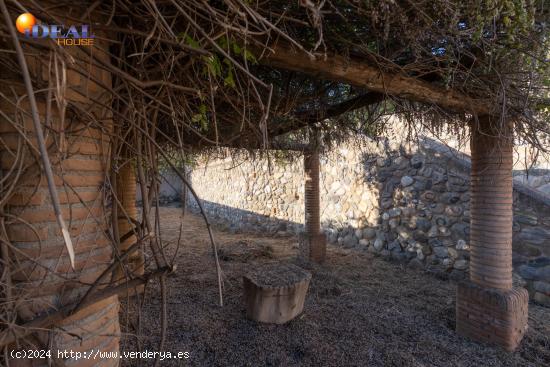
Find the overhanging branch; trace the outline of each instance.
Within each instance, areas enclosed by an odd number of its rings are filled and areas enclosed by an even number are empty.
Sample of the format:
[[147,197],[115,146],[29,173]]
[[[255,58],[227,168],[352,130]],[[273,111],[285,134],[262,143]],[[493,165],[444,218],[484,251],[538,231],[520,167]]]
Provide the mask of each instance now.
[[313,59],[306,53],[281,44],[272,47],[273,52],[265,52],[259,62],[266,65],[289,70],[300,72],[328,80],[338,81],[359,87],[366,88],[372,91],[395,97],[423,103],[433,104],[453,112],[468,113],[480,115],[490,115],[496,113],[488,101],[475,99],[454,90],[448,90],[417,78],[384,72],[377,67],[360,60],[351,59],[338,55],[330,55],[326,57],[320,57]]
[[[329,118],[336,117],[345,113],[383,101],[385,97],[382,93],[368,92],[367,93],[357,96],[343,102],[313,111],[307,111],[293,115],[286,120],[274,126],[268,126],[268,135],[272,138],[286,134],[303,128]],[[248,140],[246,136],[244,136],[234,143],[226,145],[229,147],[239,148],[260,149],[261,143],[253,138]],[[271,142],[270,149],[277,149],[302,151],[308,149],[307,145],[299,144],[287,144]]]
[[[364,94],[357,96],[343,102],[310,112],[311,111],[296,114],[295,119],[296,119],[303,124],[299,128],[330,118],[336,117],[348,112],[384,101],[385,96],[383,94],[374,92],[369,92]],[[276,136],[292,131],[293,130],[285,131],[280,131],[280,128],[272,133]]]
[[[326,119],[336,117],[345,113],[383,101],[385,97],[382,93],[369,92],[352,98],[343,102],[313,111],[306,111],[297,113],[285,120],[275,125],[268,126],[268,135],[272,138],[279,136],[298,130]],[[258,141],[256,136],[250,134],[243,135],[231,142],[219,146],[238,148],[259,149],[262,144]],[[292,150],[301,151],[308,148],[302,144],[285,144],[272,142],[270,149]],[[214,145],[203,143],[205,147]]]

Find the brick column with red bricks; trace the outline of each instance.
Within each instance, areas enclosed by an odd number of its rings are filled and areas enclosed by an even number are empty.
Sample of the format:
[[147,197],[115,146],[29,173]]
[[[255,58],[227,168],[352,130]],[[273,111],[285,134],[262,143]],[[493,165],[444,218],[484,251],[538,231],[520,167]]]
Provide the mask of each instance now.
[[[136,206],[136,189],[137,183],[134,162],[126,153],[117,174],[116,191],[118,202],[117,214],[118,218],[117,222],[119,235],[123,236],[129,232],[134,231],[134,222],[138,216],[138,210]],[[141,248],[131,254],[125,263],[126,269],[121,267],[117,268],[113,275],[113,280],[118,283],[123,282],[128,276],[135,277],[140,276],[144,274],[144,256]],[[138,237],[134,234],[129,237],[121,241],[119,249],[122,254],[130,248],[129,247],[135,244]],[[128,295],[144,292],[144,286],[140,286],[135,289],[129,290]]]
[[304,191],[304,209],[305,217],[304,221],[305,231],[301,243],[302,251],[304,258],[320,263],[324,261],[326,256],[326,238],[324,234],[321,230],[320,217],[320,170],[319,153],[316,148],[309,151],[304,152],[304,174],[305,178]]
[[[111,98],[107,90],[111,85],[111,76],[105,69],[94,66],[87,52],[106,63],[111,62],[106,51],[107,43],[96,37],[93,48],[65,47],[67,53],[78,57],[73,65],[66,58],[67,78],[66,89],[61,91],[63,98],[79,108],[68,108],[63,120],[61,110],[54,99],[48,104],[44,87],[55,85],[54,68],[48,52],[42,52],[41,57],[27,56],[33,82],[36,93],[39,112],[65,220],[69,228],[75,252],[75,270],[71,269],[68,253],[55,217],[46,181],[38,153],[28,98],[21,98],[19,102],[20,112],[15,111],[16,98],[26,94],[21,75],[3,73],[0,91],[10,99],[0,98],[0,108],[8,118],[0,117],[0,167],[5,178],[3,190],[10,184],[9,196],[0,198],[6,202],[0,210],[6,231],[2,233],[10,242],[9,252],[12,288],[13,311],[18,317],[17,323],[25,323],[48,312],[78,301],[111,262],[113,257],[112,245],[108,237],[110,221],[110,210],[105,200],[109,189],[104,186],[109,170],[110,140],[109,135],[112,131]],[[112,297],[87,307],[45,331],[33,333],[29,340],[9,348],[50,349],[54,358],[58,351],[118,351],[120,330],[118,317],[119,307],[118,296]],[[120,361],[113,359],[95,360],[78,360],[78,366],[115,366]],[[19,360],[10,361],[12,366],[47,365],[47,360]],[[81,14],[75,13],[67,15],[77,20]],[[51,120],[46,122],[47,110],[51,110]],[[25,51],[41,52],[25,46]],[[64,70],[58,59],[58,71]],[[22,173],[17,176],[12,169]]]
[[513,165],[513,127],[511,123],[501,128],[499,119],[485,117],[471,123],[471,153],[472,165],[471,174],[470,243],[471,247],[470,272],[470,280],[458,285],[456,309],[456,327],[458,333],[475,340],[500,346],[509,351],[516,350],[527,328],[528,316],[528,294],[525,289],[512,287],[512,245],[513,191],[512,171]]

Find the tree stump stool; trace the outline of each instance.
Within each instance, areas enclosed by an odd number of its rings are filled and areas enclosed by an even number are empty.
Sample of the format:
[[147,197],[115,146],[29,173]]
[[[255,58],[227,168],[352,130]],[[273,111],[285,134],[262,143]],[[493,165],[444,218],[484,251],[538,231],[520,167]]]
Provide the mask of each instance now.
[[301,313],[303,309],[305,298],[311,278],[311,274],[299,267],[291,264],[268,264],[257,268],[243,277],[244,287],[244,293],[246,305],[246,314],[248,318],[259,322],[281,324],[286,323]]

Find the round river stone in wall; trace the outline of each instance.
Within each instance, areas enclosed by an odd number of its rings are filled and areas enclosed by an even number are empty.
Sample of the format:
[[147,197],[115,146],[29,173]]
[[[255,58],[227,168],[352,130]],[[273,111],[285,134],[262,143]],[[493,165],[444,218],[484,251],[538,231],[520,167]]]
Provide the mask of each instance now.
[[400,181],[402,186],[405,187],[410,186],[414,181],[412,177],[408,176],[403,176]]

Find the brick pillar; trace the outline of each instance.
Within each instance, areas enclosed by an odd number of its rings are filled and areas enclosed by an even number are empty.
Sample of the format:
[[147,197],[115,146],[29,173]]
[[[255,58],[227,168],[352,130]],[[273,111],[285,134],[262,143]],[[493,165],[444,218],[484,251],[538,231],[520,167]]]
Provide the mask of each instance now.
[[457,294],[457,332],[472,339],[500,346],[508,350],[514,350],[520,342],[527,328],[528,306],[528,292],[522,288],[512,288],[512,249],[513,185],[512,177],[513,159],[513,126],[510,124],[500,129],[496,128],[500,121],[485,117],[471,124],[471,149],[472,167],[471,171],[470,232],[471,257],[470,262],[470,281],[459,284]]
[[[6,233],[1,233],[10,241],[9,256],[13,287],[11,291],[18,322],[27,322],[51,310],[58,309],[79,300],[112,260],[112,245],[108,237],[110,218],[108,206],[104,201],[108,190],[104,186],[106,174],[109,169],[109,137],[112,127],[112,119],[109,110],[93,100],[110,105],[110,96],[101,85],[110,86],[112,77],[107,71],[95,67],[83,51],[76,47],[67,47],[64,51],[78,57],[74,65],[67,63],[67,89],[61,93],[70,104],[78,105],[80,110],[68,108],[64,116],[54,99],[48,108],[45,91],[36,94],[41,123],[46,135],[46,142],[62,207],[62,212],[69,229],[75,252],[75,270],[72,270],[66,248],[55,217],[42,167],[36,148],[35,132],[29,113],[30,109],[27,98],[21,98],[20,108],[26,113],[16,112],[14,106],[18,98],[26,94],[20,73],[3,73],[4,82],[0,84],[0,90],[12,100],[0,99],[0,108],[9,118],[0,117],[0,169],[5,181],[2,188],[7,200],[0,213],[8,213],[2,219],[6,227]],[[99,303],[89,306],[45,331],[35,332],[31,338],[8,348],[39,349],[50,349],[55,358],[58,350],[80,352],[96,350],[117,352],[119,347],[118,297],[114,296]],[[53,68],[48,68],[49,54],[37,49],[24,49],[39,57],[27,56],[35,91],[47,87],[49,79],[53,79]],[[118,366],[118,360],[66,360],[67,364],[77,364],[81,366]],[[106,63],[111,61],[104,51],[108,45],[96,37],[96,44],[91,50],[92,54]],[[11,366],[45,366],[49,361],[42,359],[9,361]],[[77,19],[82,13],[69,8],[63,8],[60,15]],[[51,108],[51,120],[46,122],[46,112]],[[14,167],[22,173],[17,176],[10,170]],[[25,3],[39,19],[41,15]]]
[[319,158],[319,153],[317,149],[313,149],[304,153],[305,196],[304,194],[305,208],[304,210],[305,214],[305,232],[302,241],[302,252],[305,258],[318,262],[323,262],[326,255],[326,240],[325,235],[321,232],[320,215]]
[[[124,162],[117,175],[116,192],[119,205],[117,210],[118,218],[118,228],[119,236],[123,236],[134,229],[134,223],[131,221],[136,221],[138,216],[138,211],[136,205],[136,175],[132,160],[126,157],[126,161]],[[140,248],[130,255],[127,262],[127,269],[132,277],[139,276],[144,274],[144,257]],[[120,243],[120,253],[124,253],[131,246],[137,242],[137,236],[134,234],[129,237]],[[114,272],[114,280],[118,282],[127,278],[121,267]],[[137,291],[141,292],[144,290],[144,286],[140,286]],[[130,294],[134,293],[130,290]]]

